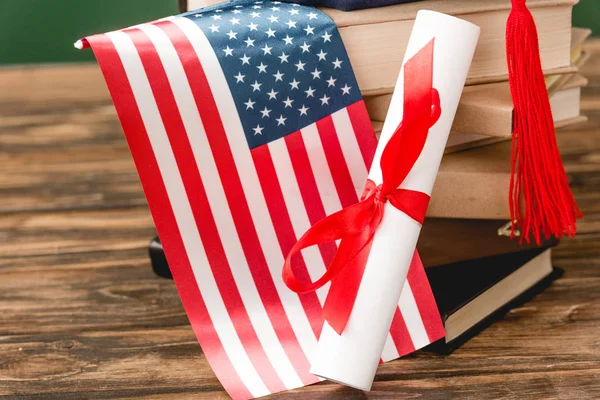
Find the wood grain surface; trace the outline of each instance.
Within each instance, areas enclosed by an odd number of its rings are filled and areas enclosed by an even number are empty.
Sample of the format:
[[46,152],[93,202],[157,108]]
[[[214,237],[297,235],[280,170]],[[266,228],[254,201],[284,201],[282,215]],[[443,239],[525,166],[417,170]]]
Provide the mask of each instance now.
[[[55,399],[212,399],[227,398],[198,346],[172,281],[153,276],[147,256],[147,245],[155,231],[132,161],[104,83],[95,64],[71,66],[0,70],[0,397]],[[564,276],[532,301],[510,313],[450,356],[436,356],[423,351],[381,366],[370,394],[326,382],[271,397],[285,399],[599,399],[600,393],[600,39],[585,46],[594,55],[582,72],[591,82],[584,90],[582,107],[590,122],[559,131],[558,139],[575,195],[585,214],[576,238],[563,241],[554,253],[554,264],[566,270]]]

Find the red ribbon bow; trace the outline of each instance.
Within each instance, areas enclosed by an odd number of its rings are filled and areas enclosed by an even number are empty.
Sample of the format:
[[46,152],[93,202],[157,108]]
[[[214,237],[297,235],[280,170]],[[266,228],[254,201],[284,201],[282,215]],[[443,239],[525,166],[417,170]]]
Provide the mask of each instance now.
[[[434,41],[432,40],[404,65],[404,109],[403,120],[395,131],[385,147],[380,160],[383,182],[379,186],[369,179],[359,202],[327,217],[313,225],[298,241],[290,251],[285,261],[282,275],[285,283],[293,292],[302,293],[316,290],[331,281],[331,286],[323,308],[324,317],[333,329],[339,334],[343,332],[352,311],[366,264],[374,235],[383,218],[385,202],[389,202],[392,206],[406,214],[419,223],[423,222],[430,196],[421,192],[405,189],[398,189],[412,168],[421,153],[426,141],[429,129],[436,123],[441,113],[439,94],[432,86],[433,55]],[[298,281],[294,274],[291,263],[292,257],[303,249],[319,244],[338,240],[342,239],[335,258],[323,276],[315,282],[305,283]]]

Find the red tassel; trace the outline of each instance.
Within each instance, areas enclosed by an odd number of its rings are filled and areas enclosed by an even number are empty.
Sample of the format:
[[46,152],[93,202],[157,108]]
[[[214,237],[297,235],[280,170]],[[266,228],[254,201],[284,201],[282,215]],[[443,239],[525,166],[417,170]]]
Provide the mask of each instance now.
[[517,226],[521,228],[521,239],[530,242],[530,235],[539,245],[542,233],[548,239],[551,235],[558,237],[575,235],[577,218],[581,218],[582,214],[573,197],[558,149],[548,94],[540,60],[538,38],[534,20],[524,0],[512,0],[512,10],[507,20],[506,33],[506,48],[509,79],[514,106],[514,123],[512,139],[512,168],[509,197],[512,224],[511,237],[513,237]]

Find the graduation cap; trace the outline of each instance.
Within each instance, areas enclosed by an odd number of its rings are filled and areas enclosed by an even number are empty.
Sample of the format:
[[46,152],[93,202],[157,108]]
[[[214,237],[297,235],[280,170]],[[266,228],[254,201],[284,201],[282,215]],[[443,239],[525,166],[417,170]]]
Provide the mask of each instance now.
[[[537,30],[532,16],[526,5],[526,0],[511,0],[512,9],[507,20],[506,29],[506,51],[509,79],[514,107],[514,126],[512,140],[512,170],[509,194],[509,198],[512,221],[511,236],[515,236],[517,227],[521,232],[521,240],[541,242],[542,236],[551,237],[574,236],[576,231],[576,221],[582,214],[574,199],[558,149],[549,98],[540,60]],[[316,6],[324,6],[347,10],[377,7],[394,4],[410,2],[412,0],[287,0],[292,2]]]

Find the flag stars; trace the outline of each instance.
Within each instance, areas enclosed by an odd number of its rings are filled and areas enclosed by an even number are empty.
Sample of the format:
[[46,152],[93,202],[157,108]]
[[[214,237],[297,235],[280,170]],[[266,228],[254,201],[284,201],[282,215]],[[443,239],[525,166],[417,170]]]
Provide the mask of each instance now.
[[331,39],[332,35],[327,32],[325,34],[320,37],[323,38],[324,42],[324,43],[329,42],[331,42]]
[[299,72],[301,70],[305,71],[304,70],[304,65],[305,67],[306,63],[302,63],[300,59],[299,62],[293,65],[297,66],[295,67],[297,68],[297,72]]
[[296,9],[292,9],[288,11],[290,15],[298,15],[299,13],[300,12]]
[[232,31],[231,29],[227,34],[230,40],[235,39],[237,39],[237,32]]
[[260,13],[256,12],[252,12],[251,14],[252,18],[256,18],[260,17]]
[[251,29],[249,30],[252,31],[256,31],[258,27],[258,25],[253,23],[250,23],[250,24],[246,26]]
[[306,35],[314,35],[314,29],[316,28],[309,26],[311,25],[307,25],[307,27],[303,29],[306,33]]
[[265,44],[265,45],[262,49],[262,50],[264,53],[264,55],[268,55],[267,54],[271,55],[271,53],[272,47],[269,47],[269,46]]
[[255,5],[251,7],[254,9],[259,9],[263,8],[259,5]]
[[254,104],[256,104],[256,102],[252,101],[251,97],[247,102],[243,103],[246,105],[246,110],[253,109],[254,109]]
[[242,75],[241,72],[237,72],[239,73],[233,77],[236,78],[236,83],[241,83],[239,82],[243,83],[244,81],[245,75]]
[[285,63],[289,63],[288,62],[289,55],[286,55],[283,51],[280,57],[279,55],[278,57],[281,61],[282,65],[285,61]]
[[300,82],[298,80],[297,82],[295,78],[294,77],[293,81],[289,82],[290,86],[291,86],[291,90],[298,89],[299,87]]
[[323,97],[319,99],[321,102],[322,107],[324,105],[329,105],[328,101],[330,100],[330,97],[327,97],[325,94]]
[[308,90],[305,91],[306,95],[307,98],[311,97],[315,97],[314,96],[315,89],[311,89],[313,88],[310,86],[309,86]]
[[232,11],[234,12],[232,13],[236,14],[240,14],[242,12],[238,9],[236,9]]
[[259,74],[262,73],[266,73],[266,69],[268,65],[265,65],[265,64],[261,62],[260,65],[257,66],[257,68],[259,72]]
[[259,112],[262,114],[261,118],[270,118],[270,112],[273,110],[271,110],[266,107],[264,109]]
[[270,28],[264,33],[266,33],[268,38],[275,37],[275,35],[276,31]]
[[275,82],[279,81],[283,81],[283,79],[282,79],[284,75],[283,73],[282,73],[278,70],[276,74],[272,75],[275,77]]
[[197,18],[199,18],[203,16],[203,14],[199,13],[192,15]]
[[213,15],[212,18],[214,20],[221,20],[222,17],[219,15]]
[[213,23],[209,28],[209,30],[210,28],[212,33],[219,32],[219,26],[214,25]]
[[240,21],[240,19],[234,17],[228,21],[233,25],[239,25]]
[[280,11],[280,7],[273,7],[270,9],[274,12]]
[[239,59],[242,61],[242,65],[247,64],[249,64],[249,59],[250,61],[251,57],[248,57],[245,53],[242,58]]
[[289,108],[287,107],[291,108],[292,106],[292,104],[294,100],[289,98],[289,95],[286,100],[283,101],[284,105],[284,108]]
[[326,57],[327,53],[323,52],[322,48],[319,53],[317,55],[319,59],[319,61],[322,61],[326,59]]
[[232,56],[233,54],[233,49],[229,48],[229,46],[228,46],[224,49],[223,50],[225,54],[225,56]]
[[254,42],[255,40],[249,38],[251,37],[248,37],[244,42],[246,43],[247,47],[254,47]]
[[288,27],[288,28],[292,29],[290,28],[295,28],[297,22],[290,19],[286,24]]
[[303,53],[308,52],[309,52],[309,48],[312,46],[308,45],[305,41],[304,44],[299,47],[301,48]]
[[300,111],[300,116],[305,115],[307,115],[307,113],[310,108],[308,108],[304,105],[303,104],[302,108],[298,109],[299,113]]
[[310,20],[317,19],[317,14],[313,12],[311,12],[307,15],[309,19]]
[[290,45],[294,44],[292,42],[293,37],[291,37],[288,35],[286,35],[286,37],[282,39],[285,43],[285,45]]
[[255,80],[255,82],[254,83],[250,85],[253,89],[253,93],[255,91],[260,91],[260,88],[262,84]]
[[274,89],[270,89],[272,90],[266,94],[269,96],[269,100],[275,99],[276,100],[278,92],[274,91]]
[[272,15],[268,18],[271,23],[279,22],[278,21],[278,17],[277,17],[273,15]]
[[284,118],[283,115],[280,115],[280,117],[276,119],[277,123],[277,127],[278,126],[284,125],[285,127],[285,122],[287,119],[288,118]]
[[333,87],[331,86],[335,87],[335,85],[336,79],[335,79],[331,76],[326,82],[328,83],[328,87]]
[[345,83],[344,87],[341,88],[342,92],[342,95],[350,94],[350,91],[351,87],[350,87],[346,84]]
[[343,61],[339,60],[336,56],[336,60],[331,63],[334,65],[334,69],[341,68],[341,65]]
[[320,75],[322,72],[323,71],[319,71],[316,67],[315,70],[312,72],[311,73],[313,77],[313,81],[315,79],[321,79]]
[[265,129],[259,125],[258,125],[254,128],[252,128],[254,132],[255,137],[257,135],[262,135],[262,131]]

